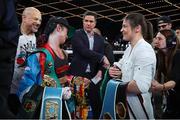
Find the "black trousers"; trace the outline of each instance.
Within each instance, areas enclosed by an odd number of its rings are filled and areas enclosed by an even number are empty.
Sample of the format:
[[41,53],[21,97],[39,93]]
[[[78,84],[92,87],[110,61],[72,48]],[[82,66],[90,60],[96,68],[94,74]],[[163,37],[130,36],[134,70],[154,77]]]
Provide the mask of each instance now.
[[[88,94],[89,103],[90,103],[92,110],[93,115],[93,119],[99,119],[101,111],[102,105],[102,103],[100,95],[100,86],[102,81],[96,84],[96,86],[91,80],[90,86],[89,84],[89,89],[87,90]],[[85,78],[91,79],[93,75],[91,74],[93,73],[83,73],[85,74],[81,77],[87,77]]]
[[0,94],[4,96],[6,98],[8,97],[10,90],[10,86],[12,82],[12,80],[14,69],[15,58],[17,47],[15,46],[9,46],[9,49],[8,47],[2,48],[0,48],[0,52],[1,50],[0,55]]
[[91,81],[89,88],[88,95],[90,104],[92,108],[93,114],[93,119],[99,119],[100,113],[101,113],[102,103],[100,96],[100,88],[101,82],[97,83],[96,85],[92,82]]
[[10,91],[10,87],[12,82],[12,78],[14,69],[14,64],[16,52],[17,46],[9,45],[7,48],[7,46],[3,48],[1,45],[0,52],[0,118],[14,118],[13,114],[9,111],[7,102],[8,100],[8,96]]

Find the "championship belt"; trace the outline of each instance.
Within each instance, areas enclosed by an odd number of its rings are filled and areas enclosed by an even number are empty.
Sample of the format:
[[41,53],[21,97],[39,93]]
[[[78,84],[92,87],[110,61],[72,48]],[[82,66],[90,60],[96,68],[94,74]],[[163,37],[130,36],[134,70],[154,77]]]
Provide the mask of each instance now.
[[127,108],[129,107],[127,107],[126,94],[126,89],[128,84],[127,82],[123,82],[119,80],[110,80],[107,85],[104,98],[102,109],[100,117],[100,119],[129,119],[129,116]]
[[56,82],[55,80],[48,75],[45,75],[44,73],[44,75],[41,86],[43,87],[47,87],[45,86],[50,87],[57,87]]
[[86,89],[85,89],[86,87],[84,81],[85,78],[78,76],[79,77],[75,76],[72,81],[72,87],[74,88],[74,92],[73,92],[75,99],[75,106],[76,104],[75,111],[75,117],[78,119],[87,119],[88,115],[88,112],[90,108],[89,107],[87,97]]
[[[42,104],[41,108],[40,119],[63,119],[63,117],[67,117],[67,118],[71,119],[71,114],[70,116],[69,108],[68,107],[71,102],[63,100],[62,95],[62,88],[61,81],[57,77],[54,67],[54,62],[53,57],[54,55],[50,53],[53,53],[49,47],[48,48],[48,45],[46,49],[42,49],[40,50],[46,54],[45,65],[40,69],[44,69],[44,75],[42,72],[43,78],[41,86],[45,87],[42,100]],[[65,106],[65,108],[62,107]],[[63,116],[62,114],[63,111]],[[63,78],[62,80],[64,80]]]
[[42,100],[42,105],[41,110],[40,119],[62,119],[62,88],[61,88],[45,87]]

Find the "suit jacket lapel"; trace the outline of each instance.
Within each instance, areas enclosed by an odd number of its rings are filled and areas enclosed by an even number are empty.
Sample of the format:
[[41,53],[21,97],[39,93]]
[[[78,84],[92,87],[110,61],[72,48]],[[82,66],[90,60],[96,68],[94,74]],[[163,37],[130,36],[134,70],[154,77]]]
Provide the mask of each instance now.
[[82,37],[83,39],[85,44],[88,48],[89,50],[89,42],[88,37],[85,31],[82,29],[82,34],[83,32]]

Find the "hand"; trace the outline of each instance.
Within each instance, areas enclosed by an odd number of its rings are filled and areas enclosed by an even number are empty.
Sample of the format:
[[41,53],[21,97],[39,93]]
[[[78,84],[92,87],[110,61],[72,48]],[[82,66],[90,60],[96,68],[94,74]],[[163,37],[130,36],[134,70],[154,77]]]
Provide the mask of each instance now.
[[163,90],[163,85],[158,82],[159,81],[153,80],[151,83],[151,88],[152,92],[157,92]]
[[106,56],[104,56],[103,63],[103,67],[108,68],[110,67],[110,63]]
[[122,74],[121,70],[118,68],[116,67],[118,66],[112,66],[114,67],[110,67],[109,70],[109,75],[114,78],[119,78]]
[[153,48],[158,48],[158,42],[157,38],[153,38],[153,40],[152,44]]
[[95,78],[102,78],[102,72],[103,71],[99,70],[96,75]]
[[87,78],[84,78],[84,85],[85,89],[88,87],[91,81]]
[[96,76],[91,79],[91,81],[95,84],[97,84],[101,79],[102,81],[102,72],[103,71],[99,70],[96,75]]
[[63,91],[62,95],[63,94],[62,96],[64,100],[66,100],[70,99],[72,93],[70,87],[66,87],[62,88],[62,93]]

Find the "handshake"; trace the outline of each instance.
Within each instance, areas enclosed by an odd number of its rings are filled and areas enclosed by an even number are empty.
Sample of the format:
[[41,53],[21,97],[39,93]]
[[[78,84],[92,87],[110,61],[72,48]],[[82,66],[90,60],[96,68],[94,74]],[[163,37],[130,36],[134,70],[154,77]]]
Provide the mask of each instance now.
[[114,78],[116,79],[120,79],[122,75],[121,69],[116,65],[116,64],[115,62],[114,66],[110,67],[109,70],[109,75]]
[[110,67],[110,63],[106,56],[104,56],[103,59],[103,67],[107,69]]

